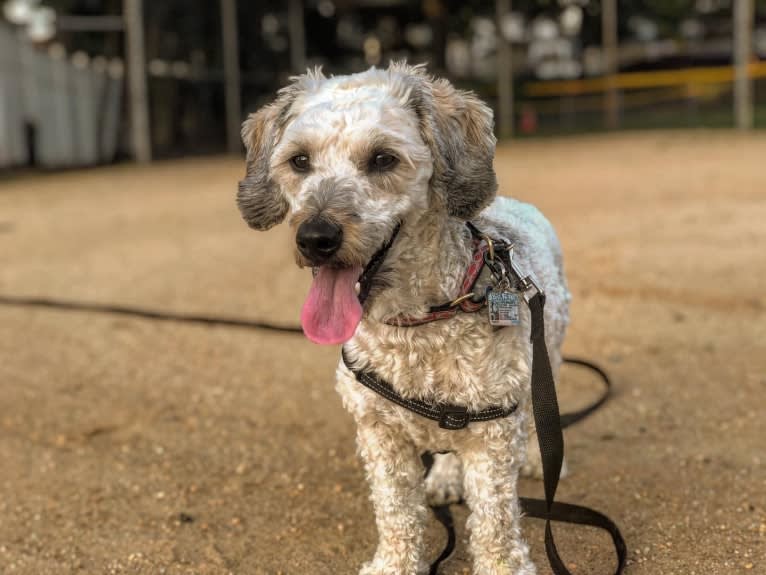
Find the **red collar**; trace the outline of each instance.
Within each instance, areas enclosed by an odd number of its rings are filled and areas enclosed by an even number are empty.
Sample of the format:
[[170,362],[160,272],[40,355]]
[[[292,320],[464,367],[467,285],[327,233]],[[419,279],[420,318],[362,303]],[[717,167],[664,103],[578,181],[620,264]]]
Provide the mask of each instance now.
[[460,311],[467,313],[475,313],[484,307],[485,301],[483,294],[474,294],[473,289],[479,276],[485,265],[485,255],[489,250],[489,244],[486,239],[473,238],[474,249],[471,261],[465,275],[460,292],[454,300],[440,305],[431,307],[425,315],[418,317],[407,315],[401,315],[388,319],[385,323],[392,326],[407,327],[417,326],[436,321],[452,318]]

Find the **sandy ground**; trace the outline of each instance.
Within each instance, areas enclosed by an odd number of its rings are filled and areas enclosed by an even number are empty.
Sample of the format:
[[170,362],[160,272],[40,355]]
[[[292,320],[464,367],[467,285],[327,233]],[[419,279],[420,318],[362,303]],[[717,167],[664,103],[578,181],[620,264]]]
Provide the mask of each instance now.
[[[115,316],[0,306],[0,574],[352,574],[374,552],[375,532],[365,481],[355,453],[353,424],[333,390],[332,375],[339,350],[315,347],[299,336],[149,321]],[[603,362],[617,382],[617,396],[602,412],[566,433],[571,475],[560,487],[559,499],[596,507],[618,520],[630,545],[629,575],[709,575],[766,572],[766,136],[701,132],[582,137],[502,146],[496,163],[503,192],[538,204],[559,229],[575,301],[567,351]],[[238,159],[195,159],[139,169],[128,166],[0,180],[0,294],[47,296],[295,322],[308,284],[307,274],[293,267],[285,228],[261,234],[246,230],[232,200],[243,167]],[[590,529],[558,528],[562,551],[574,573],[607,574],[612,563],[607,537]],[[582,404],[598,390],[592,380],[573,369],[564,372],[560,393],[564,409]],[[540,574],[548,573],[539,521],[524,520]],[[470,565],[461,524],[459,551],[444,573],[465,574]],[[525,479],[522,493],[539,497],[542,485]],[[434,554],[443,536],[435,523],[428,532]]]

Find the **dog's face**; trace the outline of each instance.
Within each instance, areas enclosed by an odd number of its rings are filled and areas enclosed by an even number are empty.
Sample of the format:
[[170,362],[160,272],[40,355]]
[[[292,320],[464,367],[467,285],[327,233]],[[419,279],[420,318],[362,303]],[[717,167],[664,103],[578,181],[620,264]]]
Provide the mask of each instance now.
[[433,81],[419,68],[394,63],[386,70],[371,69],[356,75],[325,78],[318,70],[299,77],[280,92],[277,100],[249,117],[242,128],[247,154],[247,173],[239,188],[238,202],[245,220],[255,229],[267,229],[286,218],[295,233],[295,254],[298,265],[319,268],[307,305],[315,294],[316,305],[338,313],[319,322],[346,326],[340,331],[317,325],[318,330],[333,331],[332,339],[337,339],[356,326],[362,310],[354,305],[353,287],[367,263],[390,238],[397,225],[430,209],[447,217],[471,218],[494,198],[496,182],[492,164],[495,143],[491,111],[473,95],[455,90],[447,81]]
[[421,139],[416,116],[398,101],[386,84],[363,75],[359,77],[343,77],[322,81],[315,92],[304,92],[292,103],[288,116],[292,118],[286,125],[272,153],[269,166],[273,182],[282,192],[289,206],[289,222],[296,235],[295,255],[299,266],[363,267],[391,234],[397,222],[413,211],[422,211],[428,208],[428,186],[433,170],[429,149]]

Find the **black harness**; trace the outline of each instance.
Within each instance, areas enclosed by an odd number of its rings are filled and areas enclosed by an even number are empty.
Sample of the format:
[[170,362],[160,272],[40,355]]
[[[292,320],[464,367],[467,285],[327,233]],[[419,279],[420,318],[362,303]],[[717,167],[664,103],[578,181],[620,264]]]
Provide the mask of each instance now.
[[[587,361],[571,359],[565,361],[593,369],[604,381],[606,388],[602,396],[590,406],[570,414],[560,415],[552,371],[545,341],[544,322],[545,295],[532,275],[523,272],[513,260],[512,246],[501,240],[487,240],[492,246],[494,267],[490,266],[497,279],[500,274],[511,288],[522,296],[530,312],[532,356],[531,392],[534,418],[542,460],[545,500],[519,498],[524,515],[545,519],[545,548],[554,575],[572,575],[561,559],[555,544],[550,521],[555,521],[597,527],[608,532],[612,539],[617,559],[616,575],[620,575],[625,567],[627,552],[626,544],[616,524],[600,512],[581,506],[554,501],[563,461],[564,447],[562,429],[586,417],[606,401],[611,389],[611,382],[604,371]],[[517,410],[517,404],[507,407],[493,406],[477,412],[458,405],[432,403],[403,397],[389,384],[372,371],[357,369],[351,364],[344,349],[342,355],[344,363],[361,384],[396,404],[421,416],[438,422],[441,429],[460,430],[472,422],[490,420],[511,415]],[[440,564],[449,558],[455,547],[455,535],[454,524],[449,506],[433,507],[434,514],[447,531],[449,541],[440,555],[430,566],[430,575],[437,575]],[[393,237],[375,257],[377,271],[393,241]],[[434,457],[427,452],[422,458],[428,473]],[[366,274],[364,292],[366,298],[373,274]],[[469,228],[474,236],[480,235],[478,229],[469,223]]]

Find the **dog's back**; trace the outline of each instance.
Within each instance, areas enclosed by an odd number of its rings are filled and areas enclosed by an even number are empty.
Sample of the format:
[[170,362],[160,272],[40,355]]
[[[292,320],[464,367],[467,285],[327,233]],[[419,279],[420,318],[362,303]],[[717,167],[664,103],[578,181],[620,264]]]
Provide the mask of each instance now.
[[480,228],[496,233],[498,237],[503,237],[514,243],[513,258],[523,269],[532,271],[546,295],[545,317],[547,345],[551,355],[554,371],[558,369],[560,362],[560,352],[569,318],[568,305],[571,298],[564,273],[561,247],[553,226],[535,206],[507,197],[497,197],[488,208],[483,211],[477,221]]

